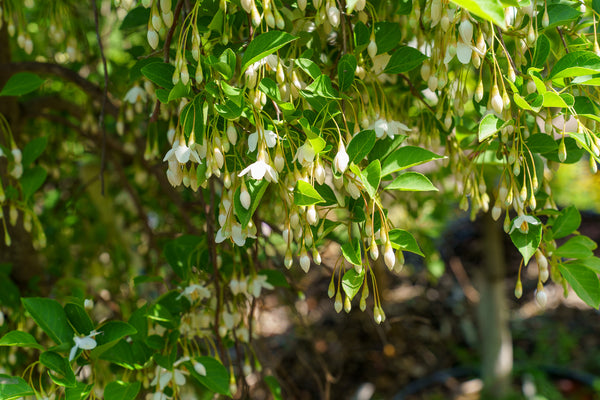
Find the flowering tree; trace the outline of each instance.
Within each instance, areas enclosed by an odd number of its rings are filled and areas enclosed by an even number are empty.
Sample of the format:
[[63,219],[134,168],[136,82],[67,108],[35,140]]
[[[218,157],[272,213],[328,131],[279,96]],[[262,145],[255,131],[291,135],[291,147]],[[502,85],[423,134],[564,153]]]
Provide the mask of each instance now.
[[[142,390],[157,399],[176,398],[192,390],[240,397],[248,394],[244,376],[261,365],[252,348],[254,308],[261,291],[290,286],[284,270],[299,267],[305,272],[324,263],[320,250],[332,240],[341,244],[339,257],[327,261],[332,270],[329,291],[336,311],[350,310],[356,296],[360,310],[370,309],[377,324],[386,319],[374,272],[377,262],[396,272],[403,268],[405,251],[423,255],[412,234],[386,212],[397,191],[432,191],[453,186],[460,208],[504,219],[504,228],[527,265],[533,257],[539,269],[536,298],[542,308],[546,302],[544,284],[549,278],[572,290],[594,309],[600,305],[599,261],[592,253],[597,244],[577,232],[581,218],[576,208],[557,209],[549,184],[559,164],[588,160],[593,173],[598,169],[600,139],[597,134],[600,51],[596,37],[597,2],[471,0],[467,1],[291,0],[135,0],[47,2],[0,0],[0,199],[3,234],[0,356],[10,360],[0,383],[0,397],[10,399],[24,396],[81,398],[134,399]],[[436,184],[412,167],[427,163],[438,171]],[[523,295],[520,273],[514,289],[517,297]],[[121,306],[116,310],[106,309],[113,295]],[[267,376],[267,383],[277,394],[277,381]],[[93,240],[98,246],[80,246]]]

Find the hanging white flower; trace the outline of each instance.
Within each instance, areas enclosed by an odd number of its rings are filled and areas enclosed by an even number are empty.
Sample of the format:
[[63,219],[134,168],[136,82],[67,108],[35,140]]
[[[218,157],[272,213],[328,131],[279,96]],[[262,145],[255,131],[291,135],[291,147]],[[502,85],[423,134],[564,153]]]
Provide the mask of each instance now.
[[259,297],[260,294],[263,287],[264,288],[270,290],[274,289],[273,285],[267,282],[267,276],[265,275],[256,275],[252,280],[250,285],[251,287],[251,292],[254,297]]
[[146,102],[147,96],[147,95],[146,91],[142,89],[139,85],[136,84],[127,92],[123,100],[132,104],[135,104],[141,101]]
[[178,297],[179,298],[184,296],[192,303],[197,300],[200,300],[211,297],[211,292],[204,286],[197,284],[188,285]]
[[379,118],[373,123],[372,128],[375,132],[377,138],[381,138],[387,134],[389,128],[388,125],[388,121],[382,118]]
[[529,230],[529,224],[535,225],[539,225],[540,221],[535,217],[522,214],[517,217],[513,222],[511,229],[509,233],[510,235],[515,229],[519,229],[520,233],[527,234]]
[[298,148],[295,157],[293,161],[298,160],[302,166],[309,166],[314,162],[315,152],[310,142],[306,141],[303,145]]
[[264,160],[268,160],[264,150],[260,151],[257,161],[247,167],[240,172],[237,176],[241,177],[249,173],[252,178],[256,180],[261,180],[265,177],[267,181],[275,183],[278,179],[278,174],[276,170],[269,164]]
[[335,170],[339,173],[344,173],[348,166],[349,161],[349,157],[346,151],[342,140],[339,140],[338,151],[334,159],[334,166]]
[[[276,133],[270,130],[263,130],[260,135],[263,140],[268,148],[272,148],[276,145],[278,137]],[[248,142],[249,152],[253,152],[256,148],[258,143],[259,135],[259,131],[256,131],[248,136]]]

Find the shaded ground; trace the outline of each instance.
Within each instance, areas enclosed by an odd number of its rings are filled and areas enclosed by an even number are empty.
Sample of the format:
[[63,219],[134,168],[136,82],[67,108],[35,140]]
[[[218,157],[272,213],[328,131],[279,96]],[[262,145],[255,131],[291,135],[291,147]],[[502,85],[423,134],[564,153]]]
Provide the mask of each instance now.
[[[259,355],[266,372],[277,375],[286,399],[478,399],[481,383],[476,377],[479,362],[476,305],[479,293],[472,285],[474,271],[479,260],[479,233],[476,226],[460,220],[445,237],[451,238],[440,245],[447,262],[446,272],[438,282],[431,283],[423,267],[418,265],[398,276],[382,271],[379,277],[387,320],[380,326],[373,322],[372,311],[360,312],[356,298],[351,313],[335,314],[332,301],[326,297],[330,271],[313,267],[312,272],[303,277],[299,285],[305,292],[305,299],[287,299],[292,306],[283,306],[275,294],[263,303],[259,326],[264,337],[257,343]],[[524,297],[517,301],[513,295],[516,273],[520,258],[510,243],[505,243],[509,273],[506,279],[506,295],[510,303],[515,363],[515,388],[521,393],[514,398],[528,398],[522,393],[542,395],[538,399],[600,399],[580,383],[600,374],[600,317],[597,311],[588,308],[572,294],[564,300],[561,288],[551,284],[546,287],[550,303],[545,311],[539,309],[532,299],[537,273],[533,267],[523,275]],[[600,221],[597,216],[584,216],[581,232],[599,241]],[[253,398],[269,398],[257,384],[253,392]]]

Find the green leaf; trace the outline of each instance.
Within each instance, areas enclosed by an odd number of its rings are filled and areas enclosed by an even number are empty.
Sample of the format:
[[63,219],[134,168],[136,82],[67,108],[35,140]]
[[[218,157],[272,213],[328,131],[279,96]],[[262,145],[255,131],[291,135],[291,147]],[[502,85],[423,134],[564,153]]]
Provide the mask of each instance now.
[[[526,265],[537,249],[541,241],[542,233],[542,226],[538,219],[538,224],[528,223],[528,234],[524,234],[516,227],[510,235],[512,241],[524,258],[524,265]],[[511,230],[515,220],[511,221]]]
[[162,62],[154,62],[141,67],[141,73],[148,79],[159,87],[161,87],[170,90],[174,87],[172,80],[175,71],[175,67],[173,65]]
[[579,262],[569,262],[571,263],[557,264],[562,275],[571,286],[577,295],[587,304],[595,309],[598,309],[600,305],[600,283],[597,274]]
[[526,144],[530,151],[534,153],[544,153],[557,151],[558,145],[551,135],[543,133],[542,133],[532,135],[526,140]]
[[368,160],[371,161],[378,159],[383,163],[388,156],[397,149],[408,136],[399,134],[400,135],[395,135],[393,139],[388,138],[377,140],[374,145],[372,150],[368,153]]
[[42,350],[45,348],[36,342],[34,337],[30,334],[26,332],[16,330],[9,332],[0,339],[0,346],[15,346],[27,348],[34,348]]
[[385,190],[413,191],[439,191],[431,182],[426,176],[417,172],[409,171],[402,174],[396,178],[393,182],[386,186]]
[[324,200],[324,202],[319,204],[324,206],[333,205],[333,204],[337,204],[338,200],[330,186],[326,183],[322,185],[319,184],[315,182],[314,188],[316,189],[319,194]]
[[298,180],[294,189],[294,204],[301,206],[308,206],[316,204],[325,202],[325,201],[314,187],[310,184],[302,180]]
[[235,71],[236,63],[236,56],[232,49],[228,48],[227,47],[219,57],[219,65],[222,67],[217,69],[226,80],[230,80],[233,76]]
[[348,241],[342,244],[341,250],[344,257],[351,264],[359,266],[362,265],[361,248],[360,241],[357,237],[353,239]]
[[[132,84],[143,76],[140,70],[147,65],[154,63],[161,63],[164,61],[158,57],[151,57],[149,58],[144,58],[137,61],[129,70],[129,83]],[[147,24],[148,19],[146,19]]]
[[337,68],[339,87],[339,91],[345,91],[351,87],[353,83],[355,76],[355,71],[357,67],[357,63],[356,58],[353,54],[346,54],[339,60]]
[[339,99],[339,95],[332,85],[331,80],[327,75],[322,74],[316,78],[313,83],[312,83],[303,90],[303,92],[307,91],[313,93],[318,96],[322,97],[326,99]]
[[140,6],[129,11],[123,20],[120,26],[119,30],[125,30],[139,27],[147,24],[150,16],[151,9]]
[[556,93],[551,91],[548,91],[543,94],[543,107],[555,107],[564,108],[568,107],[568,104],[564,101],[562,97]]
[[224,105],[218,104],[214,104],[215,111],[225,118],[230,120],[234,120],[240,117],[242,113],[242,108],[232,101],[228,99]]
[[4,400],[14,400],[28,396],[34,396],[35,393],[31,387],[27,384],[25,380],[19,377],[12,377],[8,375],[4,374],[0,374],[0,398]]
[[[565,137],[565,145],[567,152],[567,156],[563,164],[570,164],[575,163],[580,160],[583,155],[584,151],[577,143],[576,140],[570,137]],[[540,154],[544,157],[551,161],[560,162],[557,151],[553,151],[555,152],[551,152]],[[557,149],[559,144],[562,139],[556,139]]]
[[190,94],[190,86],[188,85],[184,85],[180,80],[170,91],[168,95],[167,102],[167,103],[173,100],[177,100],[186,97]]
[[77,382],[74,373],[68,360],[57,353],[52,351],[46,351],[41,354],[39,359],[40,363],[55,373],[49,373],[52,380],[57,384],[61,386],[72,387],[76,386]]
[[543,68],[547,60],[550,53],[550,48],[551,48],[549,39],[545,35],[541,35],[537,38],[533,59],[531,65],[537,68]]
[[297,39],[298,38],[286,32],[274,30],[260,34],[251,41],[242,57],[240,75],[242,75],[249,66],[281,48],[287,44]]
[[249,209],[247,210],[243,207],[240,201],[240,187],[236,191],[234,201],[234,206],[236,214],[243,228],[247,226],[260,202],[268,186],[268,182],[265,180],[252,180],[245,183],[251,198],[251,204]]
[[454,3],[485,20],[490,21],[502,28],[506,30],[503,5],[497,0],[452,0]]
[[114,346],[105,351],[100,357],[101,360],[105,360],[131,370],[144,368],[144,366],[153,354],[149,347],[143,342],[135,340],[130,343],[123,339]]
[[381,165],[379,160],[373,160],[360,174],[361,180],[367,192],[372,199],[376,198],[377,193],[381,179]]
[[411,252],[419,255],[425,257],[413,235],[407,231],[400,229],[394,229],[390,231],[389,230],[388,234],[393,248]]
[[137,395],[140,390],[141,386],[141,382],[128,383],[120,381],[115,381],[107,384],[104,391],[104,400],[135,400]]
[[348,144],[346,151],[349,157],[349,163],[353,163],[357,164],[366,157],[373,148],[375,144],[376,140],[376,135],[374,130],[363,130],[354,136]]
[[364,281],[365,269],[362,269],[360,273],[357,273],[355,268],[351,268],[343,274],[342,283],[342,287],[346,295],[352,300],[359,291]]
[[21,183],[23,194],[25,200],[29,199],[42,185],[46,179],[47,175],[46,169],[38,165],[34,166],[34,167],[26,169],[23,174],[21,178]]
[[191,273],[191,269],[194,262],[192,258],[196,255],[195,251],[198,249],[203,240],[198,237],[193,235],[183,235],[166,243],[164,247],[163,254],[174,271],[181,279],[186,280],[188,279]]
[[47,136],[42,136],[33,139],[26,144],[23,150],[22,160],[22,164],[24,168],[28,167],[32,163],[42,154],[46,147],[47,143]]
[[27,94],[39,88],[45,81],[37,75],[33,73],[27,72],[21,72],[15,74],[10,77],[0,92],[0,96],[19,96]]
[[561,25],[565,25],[571,21],[576,20],[582,13],[571,6],[566,4],[550,4],[547,6],[548,18],[549,25],[543,29],[542,23],[543,13],[538,13],[538,29],[542,29],[549,30]]
[[92,383],[87,385],[81,382],[77,382],[76,387],[70,387],[66,388],[65,392],[65,396],[66,400],[84,400],[88,399],[89,394],[94,386]]
[[278,102],[281,101],[281,97],[278,84],[271,78],[266,77],[260,80],[259,89],[267,95],[271,99]]
[[90,353],[90,358],[98,358],[99,356],[110,348],[116,345],[119,340],[127,336],[135,335],[137,331],[134,327],[127,323],[122,321],[110,321],[97,328],[99,334],[95,338],[97,345]]
[[269,270],[265,269],[258,272],[258,275],[266,276],[267,282],[276,287],[283,287],[288,288],[290,287],[285,276],[281,271],[277,270]]
[[355,52],[359,53],[366,49],[370,41],[370,37],[371,31],[366,26],[363,22],[360,21],[355,24],[354,31],[355,48]]
[[551,237],[554,239],[559,239],[571,234],[577,229],[578,229],[581,223],[581,216],[579,212],[575,206],[569,206],[561,211],[551,228]]
[[593,52],[589,51],[574,51],[566,54],[554,64],[549,79],[556,79],[568,77],[572,77],[590,75],[600,72],[600,57]]
[[229,381],[230,379],[228,371],[219,361],[212,357],[204,356],[195,358],[195,360],[203,365],[206,371],[206,376],[203,376],[197,373],[194,368],[192,362],[186,362],[188,369],[193,377],[201,384],[213,392],[228,396],[232,396],[229,389]]
[[597,274],[600,274],[600,258],[593,256],[595,257],[590,257],[585,259],[581,259],[576,261],[571,261],[568,263],[579,263],[593,271]]
[[419,147],[411,146],[404,146],[395,151],[384,161],[381,175],[384,177],[395,172],[436,159],[445,158],[427,150]]
[[312,60],[305,58],[299,58],[295,60],[295,64],[299,67],[305,72],[313,79],[315,79],[319,76],[323,74],[322,73],[319,67]]
[[94,329],[94,325],[89,316],[81,305],[72,303],[67,303],[64,307],[65,312],[69,321],[79,335],[87,335]]
[[393,53],[384,70],[385,73],[390,74],[396,74],[408,72],[422,64],[428,57],[415,48],[407,46],[401,47]]
[[504,122],[504,121],[500,119],[493,114],[486,114],[482,119],[479,125],[478,136],[479,142],[482,142],[489,137],[493,136],[497,132],[500,130]]
[[400,29],[400,25],[397,23],[384,21],[380,21],[375,23],[375,41],[377,45],[377,54],[382,54],[386,53],[396,47],[402,36],[402,33]]
[[581,236],[577,236],[570,239],[565,243],[557,249],[556,249],[554,253],[557,257],[566,258],[572,258],[583,259],[588,258],[593,256],[592,250],[587,247],[585,243],[582,243]]
[[268,387],[273,397],[273,400],[283,400],[281,387],[277,379],[273,376],[266,376],[265,375],[264,380]]
[[29,298],[22,298],[21,300],[25,308],[30,314],[36,323],[55,343],[59,344],[66,343],[71,344],[74,333],[68,322],[66,314],[64,310],[58,302],[54,300],[46,298],[38,298],[33,297]]

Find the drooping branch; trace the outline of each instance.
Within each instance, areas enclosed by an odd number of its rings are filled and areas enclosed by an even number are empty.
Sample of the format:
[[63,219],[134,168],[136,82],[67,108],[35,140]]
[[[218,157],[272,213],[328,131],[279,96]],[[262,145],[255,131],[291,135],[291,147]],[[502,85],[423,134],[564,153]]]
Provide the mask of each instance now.
[[[27,62],[13,62],[4,64],[0,64],[0,74],[6,74],[11,75],[21,72],[30,72],[42,75],[53,75],[57,77],[73,83],[77,85],[93,99],[101,99],[103,95],[103,89],[80,75],[75,71],[63,66],[51,63],[37,62],[29,61]],[[119,115],[119,104],[118,100],[110,99],[110,95],[106,104],[106,112],[115,117]]]

